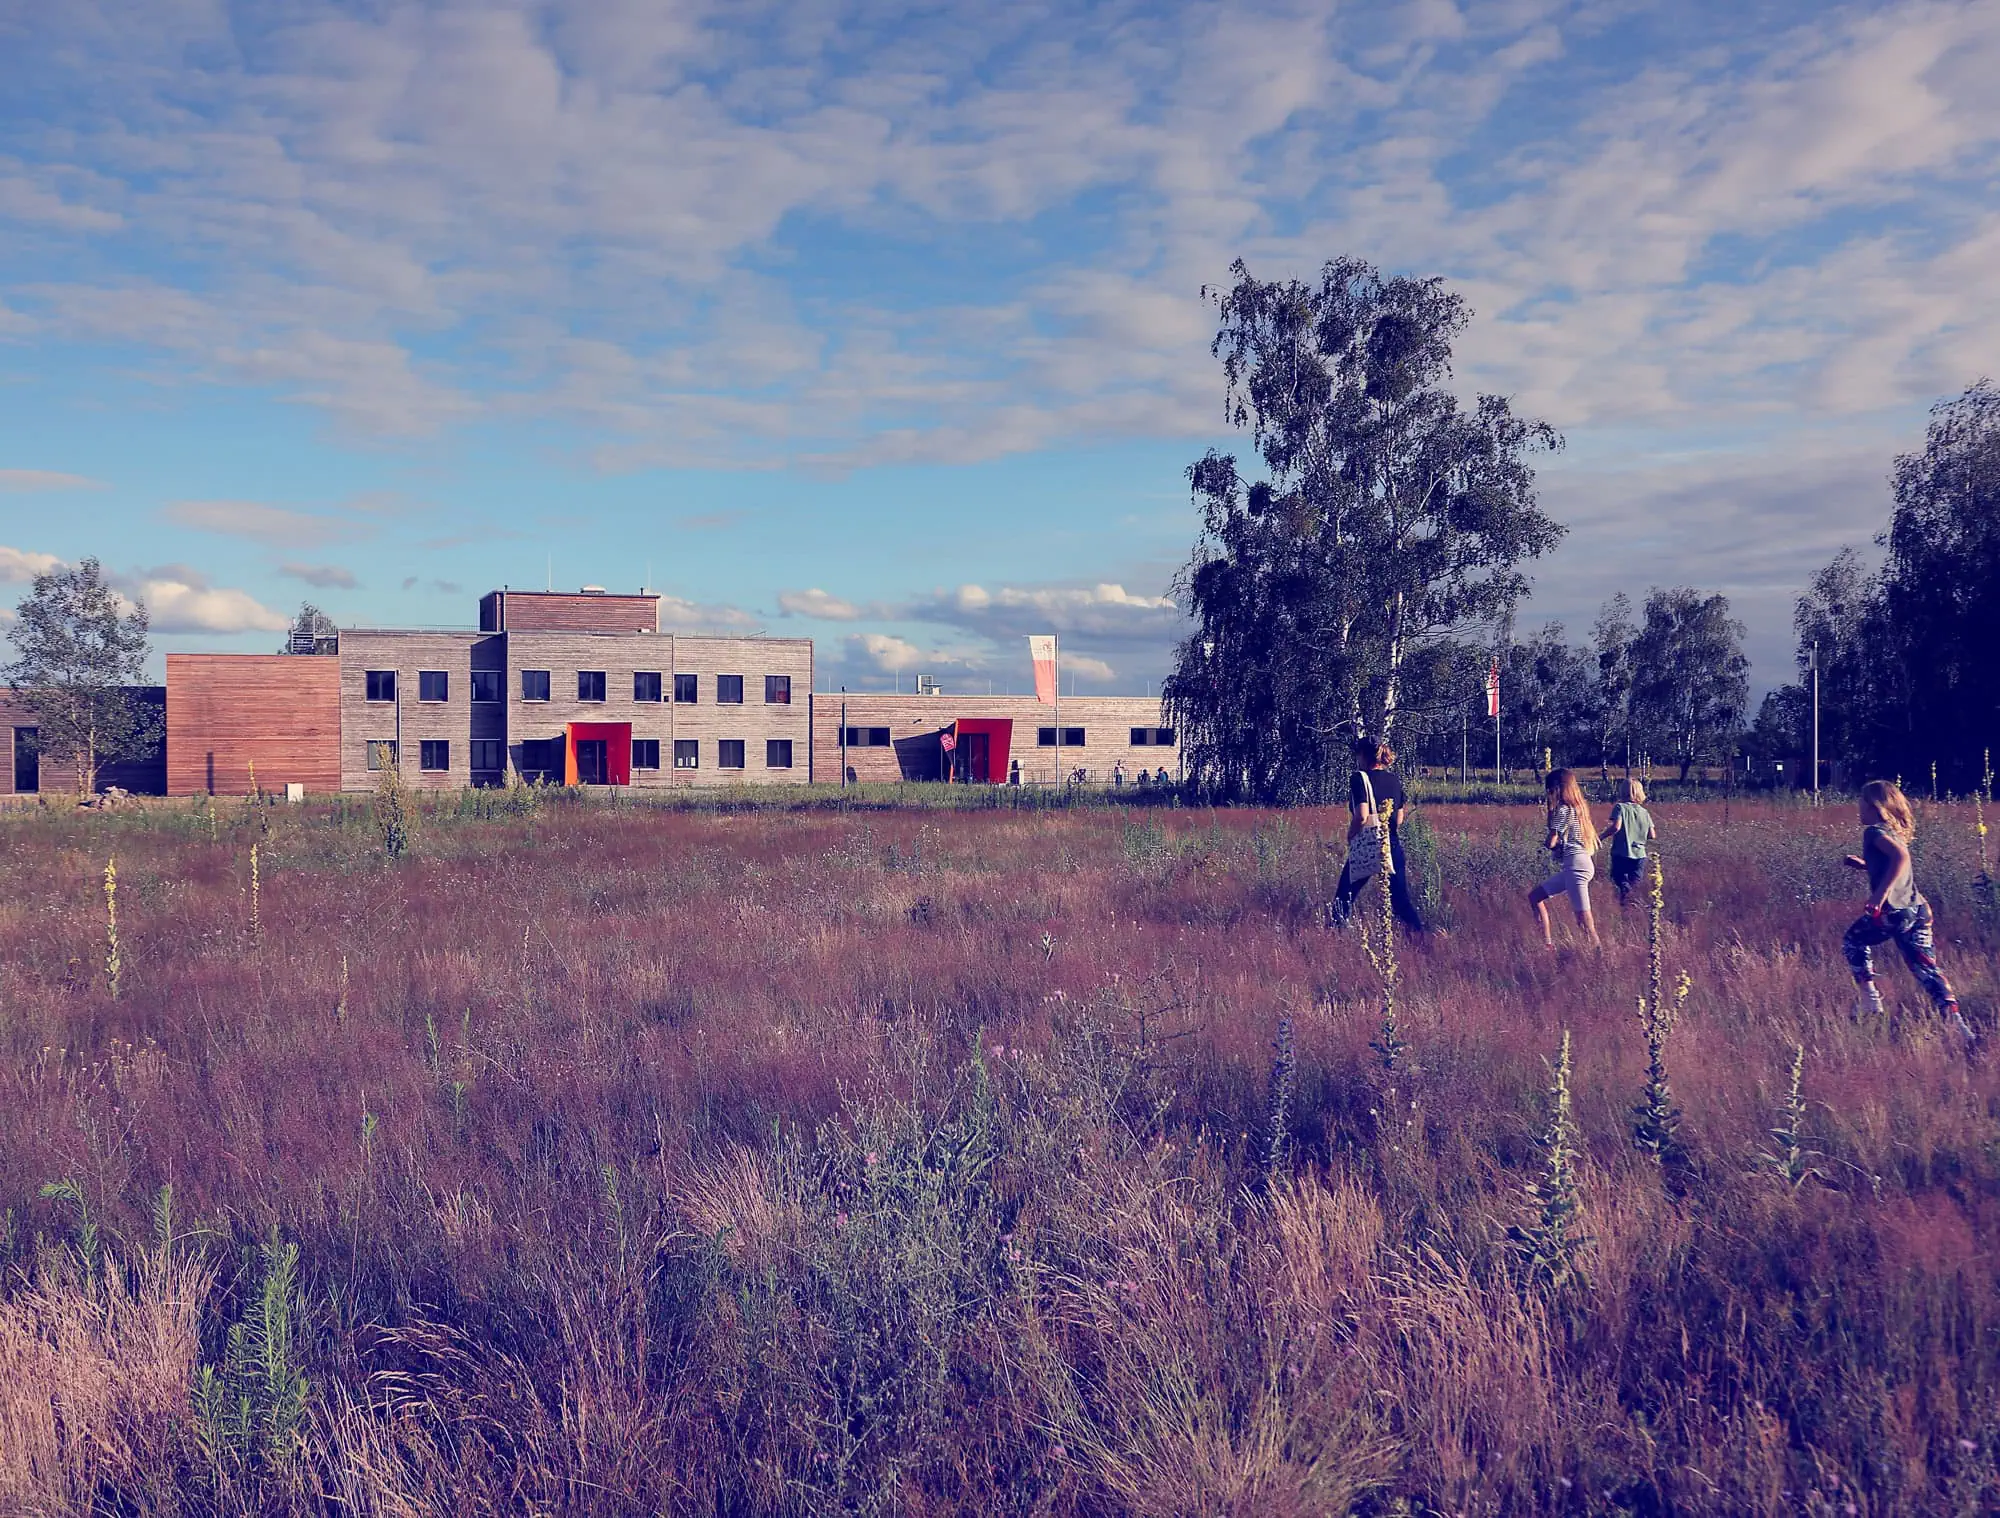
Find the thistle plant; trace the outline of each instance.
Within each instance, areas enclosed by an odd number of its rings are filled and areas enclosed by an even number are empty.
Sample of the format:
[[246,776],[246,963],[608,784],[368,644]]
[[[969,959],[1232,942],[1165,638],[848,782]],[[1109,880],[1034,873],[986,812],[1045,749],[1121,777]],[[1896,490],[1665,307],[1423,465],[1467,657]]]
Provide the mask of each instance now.
[[275,1236],[261,1248],[261,1281],[242,1318],[229,1327],[222,1364],[202,1366],[194,1391],[194,1407],[204,1446],[217,1466],[282,1468],[296,1451],[307,1408],[309,1384],[301,1368],[295,1330],[301,1308],[297,1276],[298,1246],[280,1243]]
[[1393,902],[1390,876],[1394,857],[1387,826],[1378,830],[1379,862],[1377,873],[1378,889],[1378,923],[1381,939],[1379,952],[1366,919],[1362,923],[1362,941],[1364,949],[1383,986],[1382,1021],[1378,1038],[1370,1043],[1381,1059],[1385,1072],[1394,1073],[1408,1047],[1400,1034],[1397,988],[1400,970],[1395,944]]
[[117,925],[115,856],[107,860],[103,878],[103,887],[106,910],[106,936],[105,974],[110,997],[115,1001],[120,995],[122,975],[122,960]]
[[1509,1232],[1530,1286],[1552,1291],[1583,1280],[1578,1257],[1588,1240],[1581,1230],[1581,1207],[1578,1168],[1582,1153],[1581,1137],[1574,1120],[1571,1090],[1571,1034],[1563,1031],[1558,1057],[1552,1068],[1549,1121],[1539,1142],[1542,1159],[1540,1175],[1524,1187],[1530,1211],[1529,1219]]
[[1287,1158],[1290,1114],[1296,1078],[1296,1049],[1293,1024],[1289,1015],[1280,1015],[1273,1043],[1274,1056],[1268,1083],[1264,1149],[1261,1165],[1263,1183],[1267,1189],[1275,1182]]
[[261,793],[256,779],[254,758],[248,762],[248,795],[250,800],[254,802],[261,799]]
[[1988,827],[1984,814],[1991,801],[1993,781],[1990,748],[1984,751],[1980,785],[1974,792],[1975,821],[1974,826],[1979,858],[1979,870],[1973,884],[1974,893],[1982,912],[1990,915],[1995,905],[1995,883],[1991,872],[1988,850]]
[[1802,1094],[1804,1048],[1802,1043],[1795,1045],[1788,1092],[1778,1125],[1768,1130],[1775,1143],[1775,1149],[1759,1156],[1775,1175],[1789,1187],[1796,1189],[1819,1173],[1810,1162],[1812,1151],[1807,1149],[1805,1139],[1806,1106]]
[[1664,1061],[1664,1048],[1691,991],[1691,980],[1684,970],[1670,999],[1665,995],[1663,956],[1663,870],[1657,850],[1653,853],[1649,899],[1649,972],[1647,993],[1638,998],[1639,1021],[1648,1049],[1646,1084],[1642,1098],[1634,1110],[1634,1145],[1674,1172],[1686,1163],[1687,1155],[1679,1134],[1682,1115],[1674,1103]]
[[399,860],[409,849],[412,817],[409,799],[400,777],[400,753],[383,765],[374,806],[375,818],[381,835],[383,851],[392,860]]

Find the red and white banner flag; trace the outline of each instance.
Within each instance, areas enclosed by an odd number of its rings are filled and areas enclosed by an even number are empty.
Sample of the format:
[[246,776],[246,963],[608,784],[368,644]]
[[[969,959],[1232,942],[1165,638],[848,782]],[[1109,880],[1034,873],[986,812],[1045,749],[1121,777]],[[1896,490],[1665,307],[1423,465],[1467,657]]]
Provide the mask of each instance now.
[[1029,635],[1030,651],[1034,669],[1036,695],[1039,702],[1052,705],[1057,702],[1057,640],[1055,635]]
[[1499,714],[1500,680],[1500,670],[1497,656],[1492,662],[1489,672],[1487,686],[1488,718],[1497,718]]
[[947,753],[953,752],[957,744],[956,726],[955,723],[943,731],[940,741],[942,750]]

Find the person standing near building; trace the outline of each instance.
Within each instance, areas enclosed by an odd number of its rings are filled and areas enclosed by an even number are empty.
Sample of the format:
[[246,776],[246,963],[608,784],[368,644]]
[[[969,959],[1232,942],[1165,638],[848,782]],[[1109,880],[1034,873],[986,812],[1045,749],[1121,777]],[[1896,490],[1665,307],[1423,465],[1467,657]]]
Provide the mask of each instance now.
[[1914,816],[1906,796],[1895,783],[1876,779],[1863,787],[1858,806],[1863,832],[1863,853],[1844,857],[1845,865],[1868,873],[1869,904],[1843,937],[1843,953],[1858,989],[1858,1014],[1881,1014],[1884,1006],[1873,975],[1872,948],[1893,939],[1909,970],[1929,994],[1940,1017],[1969,1039],[1972,1031],[1963,1020],[1951,986],[1936,962],[1931,906],[1916,887],[1908,843],[1914,832]]
[[1555,948],[1546,902],[1558,896],[1568,896],[1578,923],[1593,946],[1600,943],[1589,900],[1589,886],[1595,875],[1594,857],[1599,839],[1575,772],[1565,767],[1551,771],[1545,779],[1547,846],[1556,864],[1555,873],[1532,888],[1527,901],[1537,920],[1546,948]]
[[1380,830],[1387,828],[1390,847],[1390,891],[1393,913],[1414,933],[1423,934],[1427,927],[1411,895],[1400,829],[1409,809],[1403,781],[1393,768],[1397,756],[1387,743],[1364,737],[1353,745],[1356,767],[1349,784],[1348,854],[1336,892],[1335,915],[1344,921],[1351,912],[1354,899],[1380,868]]

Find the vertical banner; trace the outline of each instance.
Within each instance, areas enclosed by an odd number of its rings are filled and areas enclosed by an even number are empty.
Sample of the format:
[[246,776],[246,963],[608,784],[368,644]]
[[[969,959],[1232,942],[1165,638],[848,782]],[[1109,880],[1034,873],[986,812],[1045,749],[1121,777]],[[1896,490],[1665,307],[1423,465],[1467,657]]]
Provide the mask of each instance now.
[[1487,686],[1488,717],[1497,719],[1499,715],[1500,676],[1499,663],[1496,656],[1490,667]]
[[1057,699],[1056,635],[1029,635],[1030,653],[1033,664],[1036,696],[1040,703],[1054,705]]

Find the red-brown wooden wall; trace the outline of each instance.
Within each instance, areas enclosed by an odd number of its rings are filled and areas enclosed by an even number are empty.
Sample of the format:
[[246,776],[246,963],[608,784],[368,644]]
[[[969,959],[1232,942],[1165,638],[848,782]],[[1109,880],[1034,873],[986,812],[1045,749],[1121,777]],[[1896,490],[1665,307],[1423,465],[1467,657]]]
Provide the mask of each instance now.
[[339,790],[340,661],[328,656],[169,654],[167,658],[167,789],[169,795],[191,795],[210,790],[220,794],[248,794],[253,761],[258,788],[280,792],[287,782],[301,782],[310,793]]

